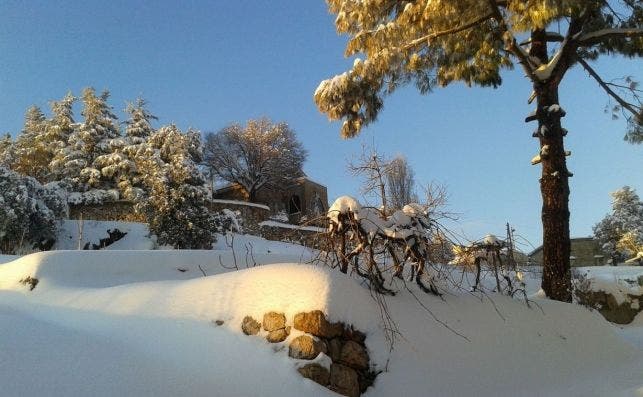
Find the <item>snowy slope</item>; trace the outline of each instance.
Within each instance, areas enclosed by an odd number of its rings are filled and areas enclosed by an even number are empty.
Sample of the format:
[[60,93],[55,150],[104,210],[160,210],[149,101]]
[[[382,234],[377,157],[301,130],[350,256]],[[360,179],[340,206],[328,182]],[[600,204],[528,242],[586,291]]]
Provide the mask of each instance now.
[[[245,314],[259,318],[270,309],[285,312],[290,322],[295,312],[321,309],[332,319],[351,323],[365,331],[372,361],[381,369],[388,367],[368,392],[368,396],[419,395],[424,396],[554,396],[635,395],[643,393],[643,351],[623,339],[598,315],[578,306],[542,300],[528,309],[522,302],[493,294],[489,300],[463,292],[445,296],[444,300],[418,292],[414,285],[397,285],[400,294],[385,301],[400,332],[391,353],[383,329],[379,307],[368,291],[352,278],[323,267],[300,264],[273,264],[235,271],[219,266],[217,254],[227,266],[232,259],[231,252],[221,251],[169,251],[57,252],[32,255],[0,265],[0,383],[3,395],[20,396],[43,395],[61,396],[110,395],[135,396],[217,395],[222,396],[272,396],[333,395],[328,390],[300,377],[285,351],[257,337],[242,336],[239,325]],[[263,263],[292,261],[279,244],[264,243]],[[17,281],[29,275],[41,280],[33,292]],[[209,276],[205,278],[198,269],[199,263]],[[189,268],[185,273],[176,270],[177,265]],[[223,326],[214,326],[214,320],[224,320]],[[461,337],[435,320],[446,323]]]

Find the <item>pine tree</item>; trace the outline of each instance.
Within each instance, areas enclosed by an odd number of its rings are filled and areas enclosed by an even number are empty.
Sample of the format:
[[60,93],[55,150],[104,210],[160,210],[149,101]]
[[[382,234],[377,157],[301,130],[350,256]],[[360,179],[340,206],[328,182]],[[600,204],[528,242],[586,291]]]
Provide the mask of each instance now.
[[50,104],[52,117],[47,123],[45,132],[46,136],[46,140],[49,144],[50,149],[52,153],[49,165],[50,175],[50,181],[58,181],[64,179],[67,173],[65,168],[66,164],[65,160],[71,149],[68,145],[69,138],[74,131],[75,123],[73,113],[73,106],[77,99],[71,92],[68,92],[65,97],[58,101],[52,101]]
[[146,109],[146,101],[140,98],[134,104],[129,103],[125,111],[131,116],[126,122],[125,136],[109,140],[109,153],[97,157],[94,163],[100,170],[103,177],[110,179],[116,184],[123,198],[134,201],[140,200],[144,194],[141,177],[138,172],[136,165],[136,158],[139,151],[143,150],[146,140],[154,132],[150,121],[158,119]]
[[204,186],[204,179],[198,168],[202,151],[199,132],[190,131],[184,134],[174,125],[168,125],[151,134],[143,150],[139,150],[136,162],[148,194],[148,199],[137,206],[146,216],[151,232],[157,235],[158,242],[163,245],[171,245],[179,249],[210,249],[214,239],[215,224],[206,206],[206,190]]
[[639,247],[643,245],[643,203],[635,191],[628,186],[624,187],[612,193],[613,200],[612,205],[612,212],[604,217],[599,223],[594,226],[594,234],[596,239],[601,243],[603,250],[610,258],[615,265],[637,254]]
[[[538,139],[540,150],[533,162],[542,164],[541,182],[544,262],[542,286],[547,296],[556,300],[571,301],[570,245],[569,230],[569,176],[563,139],[567,132],[560,123],[565,114],[558,101],[559,86],[569,69],[577,65],[585,69],[617,104],[617,109],[627,115],[629,130],[625,138],[633,142],[640,141],[643,118],[636,86],[631,84],[616,85],[605,82],[589,63],[604,54],[620,54],[630,58],[643,56],[643,5],[640,1],[570,0],[489,0],[485,1],[469,0],[405,1],[383,0],[328,0],[330,11],[338,16],[335,21],[337,32],[351,36],[346,51],[346,56],[363,55],[366,59],[357,58],[349,71],[321,83],[314,95],[317,106],[333,120],[344,120],[341,130],[343,137],[356,136],[362,127],[374,121],[382,107],[384,97],[401,85],[413,82],[422,93],[427,93],[435,86],[445,86],[457,80],[470,85],[498,87],[501,83],[501,71],[518,63],[532,84],[533,92],[530,101],[536,100],[536,111],[525,120],[539,123],[533,136]],[[564,35],[555,32],[557,25],[565,29]]]
[[106,90],[98,97],[92,87],[84,89],[82,96],[83,107],[82,114],[84,118],[84,122],[70,134],[68,142],[69,148],[63,160],[68,179],[76,189],[83,191],[92,188],[107,189],[113,187],[109,182],[109,178],[104,178],[95,162],[98,157],[109,153],[109,141],[120,136],[116,118],[107,102],[110,93]]
[[48,164],[50,159],[48,147],[44,139],[46,126],[46,118],[38,106],[32,106],[26,111],[24,126],[17,138],[13,150],[13,163],[11,168],[15,171],[25,175],[31,176],[42,182],[47,180],[49,172]]
[[13,159],[13,141],[10,134],[6,133],[4,136],[0,137],[0,167],[10,168]]

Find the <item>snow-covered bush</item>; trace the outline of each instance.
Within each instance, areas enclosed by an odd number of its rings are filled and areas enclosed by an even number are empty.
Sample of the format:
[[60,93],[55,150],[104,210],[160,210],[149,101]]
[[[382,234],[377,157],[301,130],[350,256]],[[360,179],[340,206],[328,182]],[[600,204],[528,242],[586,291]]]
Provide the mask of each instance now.
[[14,253],[27,244],[36,247],[43,247],[52,243],[56,236],[57,222],[67,211],[67,206],[64,198],[60,196],[57,190],[42,186],[38,181],[31,177],[26,177],[0,166],[0,252],[5,253]]
[[212,217],[215,227],[216,232],[224,234],[228,232],[239,233],[243,233],[243,220],[240,211],[233,211],[229,209],[224,209],[212,215]]
[[476,276],[473,291],[486,287],[480,283],[483,270],[488,270],[492,273],[495,280],[495,285],[489,288],[496,292],[500,292],[510,296],[512,296],[518,292],[525,293],[525,286],[522,273],[517,269],[515,260],[513,254],[514,248],[510,239],[504,240],[500,239],[494,235],[488,234],[481,240],[473,242],[467,245],[454,245],[452,249],[453,250],[454,258],[450,263],[457,266],[461,266],[471,271],[475,271]]
[[[450,251],[444,249],[448,242],[435,223],[429,219],[427,208],[415,203],[408,204],[387,218],[380,210],[370,207],[363,207],[355,198],[344,196],[337,199],[329,209],[327,215],[329,222],[329,236],[341,271],[346,273],[351,263],[355,272],[370,280],[372,286],[379,292],[394,293],[384,286],[383,267],[391,267],[380,259],[384,253],[390,258],[393,271],[392,276],[402,278],[405,265],[408,261],[411,265],[411,278],[426,292],[440,295],[436,282],[438,277],[432,264],[447,263],[447,258],[439,257],[442,253]],[[428,282],[428,287],[424,281],[425,277]]]

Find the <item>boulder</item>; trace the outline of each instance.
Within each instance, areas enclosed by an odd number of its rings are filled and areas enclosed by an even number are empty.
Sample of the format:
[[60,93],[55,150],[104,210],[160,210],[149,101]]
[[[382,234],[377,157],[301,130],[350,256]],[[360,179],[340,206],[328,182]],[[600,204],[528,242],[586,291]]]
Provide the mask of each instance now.
[[271,343],[276,343],[283,342],[288,336],[290,332],[290,327],[285,327],[287,328],[282,328],[271,331],[267,334],[266,339]]
[[330,373],[328,369],[318,364],[314,363],[312,364],[307,364],[302,367],[298,368],[298,372],[304,377],[310,379],[319,384],[326,387],[329,383]]
[[285,328],[286,324],[286,316],[282,313],[273,312],[269,312],[264,314],[263,319],[263,329],[269,332]]
[[579,303],[597,310],[606,320],[618,324],[628,324],[632,322],[637,315],[643,308],[640,303],[643,302],[643,296],[628,294],[626,302],[618,302],[616,298],[611,294],[603,291],[595,291],[591,290],[585,291],[577,290],[575,293]]
[[342,345],[343,343],[341,339],[337,338],[332,338],[328,343],[328,354],[332,361],[337,362],[339,361],[341,357]]
[[352,340],[363,345],[365,341],[366,337],[366,335],[362,332],[353,328],[352,324],[351,326],[345,328],[343,335],[344,340]]
[[341,363],[356,369],[368,369],[369,363],[369,359],[368,354],[366,350],[363,346],[356,342],[350,340],[345,342],[341,350],[340,361]]
[[292,340],[289,347],[289,356],[296,359],[302,359],[311,360],[316,358],[319,354],[319,353],[326,352],[326,347],[324,342],[313,338],[307,335],[301,335]]
[[330,339],[342,335],[343,331],[343,325],[340,323],[332,323],[328,322],[323,312],[316,310],[315,311],[300,313],[296,314],[294,318],[294,328],[316,336]]
[[330,370],[330,383],[329,388],[337,393],[351,397],[356,397],[360,396],[360,389],[357,372],[352,368],[339,364],[332,363]]
[[244,334],[249,335],[256,335],[259,331],[261,328],[261,324],[255,320],[255,319],[250,316],[245,316],[243,320],[242,321],[241,327]]

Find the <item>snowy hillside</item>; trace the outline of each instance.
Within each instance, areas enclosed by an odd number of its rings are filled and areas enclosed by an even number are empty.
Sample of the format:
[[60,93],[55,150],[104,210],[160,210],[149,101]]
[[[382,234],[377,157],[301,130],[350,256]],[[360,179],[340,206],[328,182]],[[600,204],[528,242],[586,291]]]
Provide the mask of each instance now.
[[[33,254],[0,264],[0,381],[2,395],[15,396],[178,396],[271,396],[334,395],[330,391],[300,376],[296,370],[297,361],[287,357],[287,345],[300,331],[293,331],[283,344],[269,344],[264,338],[244,336],[239,325],[246,314],[258,318],[270,310],[284,312],[289,320],[299,311],[322,310],[332,320],[350,323],[367,334],[366,344],[372,361],[381,372],[366,396],[418,395],[437,396],[531,396],[542,395],[573,396],[643,396],[643,357],[640,344],[636,348],[636,331],[626,335],[630,344],[602,317],[579,306],[538,299],[529,309],[523,302],[500,296],[482,297],[463,292],[445,295],[444,300],[420,292],[415,285],[397,285],[398,295],[385,300],[399,333],[390,352],[378,303],[358,281],[325,267],[294,263],[304,261],[301,247],[246,237],[245,244],[253,244],[257,266],[246,269],[240,252],[233,254],[222,241],[218,251],[64,251]],[[33,292],[22,280],[30,276],[39,279]],[[239,270],[230,269],[236,259]]]

